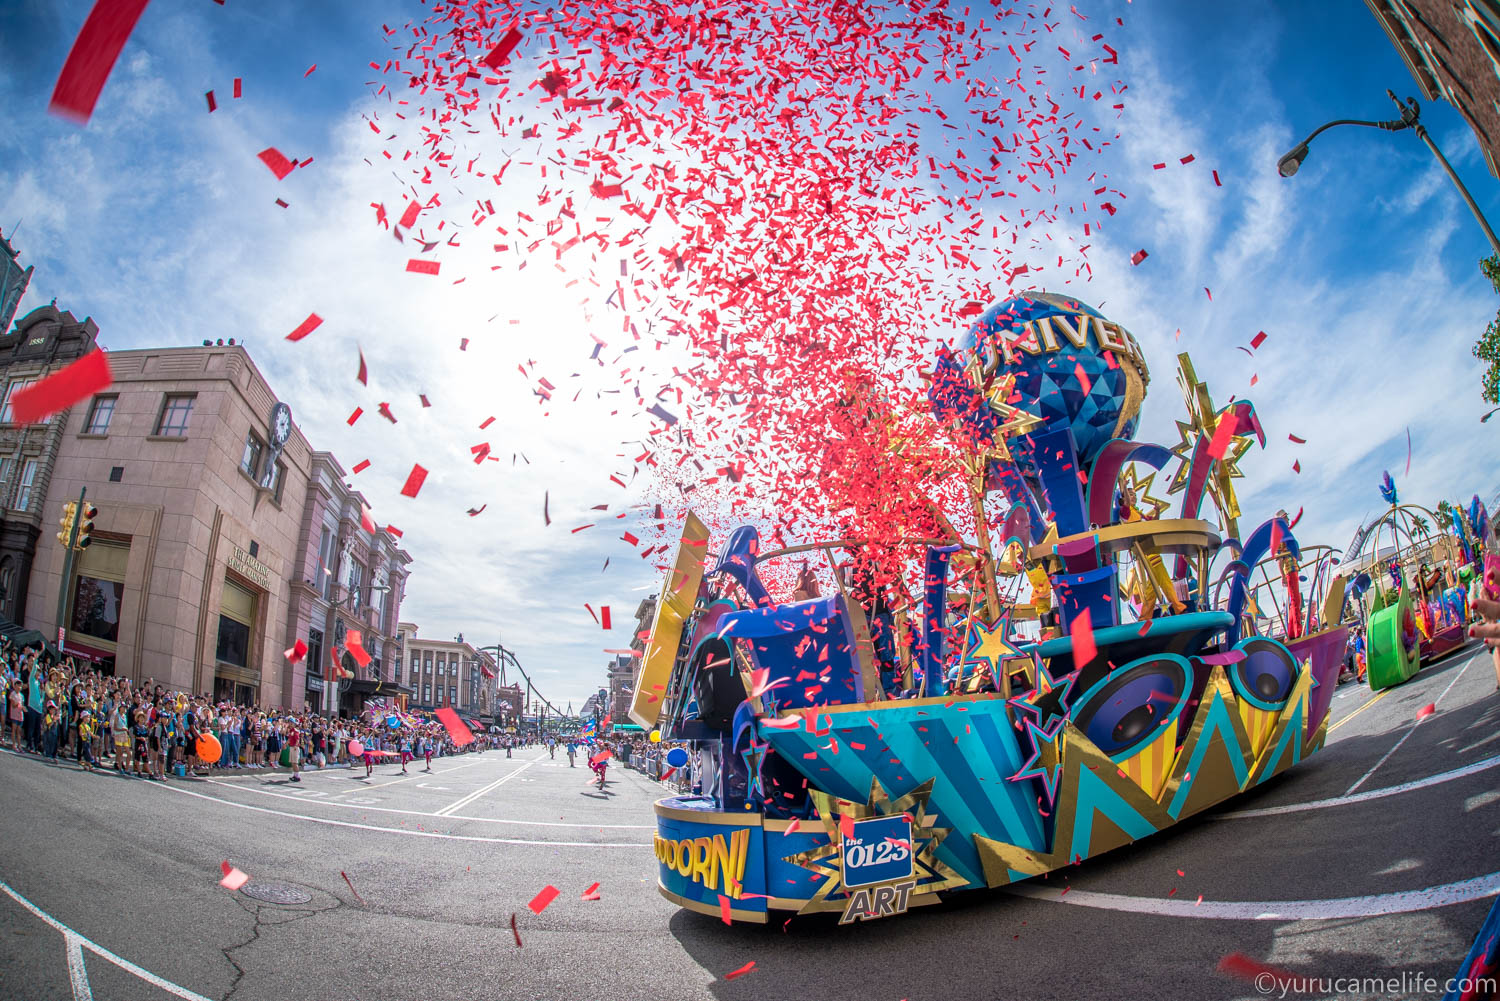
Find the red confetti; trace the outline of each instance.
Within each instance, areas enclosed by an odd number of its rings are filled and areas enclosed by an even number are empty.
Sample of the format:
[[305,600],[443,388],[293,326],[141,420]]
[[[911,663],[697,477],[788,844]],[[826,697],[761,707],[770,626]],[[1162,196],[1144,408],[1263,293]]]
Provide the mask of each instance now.
[[[441,707],[436,710],[435,715],[438,721],[442,723],[455,745],[462,747],[473,742],[476,738],[469,728],[451,707]],[[536,908],[536,900],[532,901],[534,913],[540,913],[540,909]],[[552,896],[556,896],[557,890],[549,886],[547,889],[552,890]],[[545,902],[542,907],[546,906]]]
[[1216,186],[1223,186],[1219,176],[1217,170],[1213,170],[1212,173],[1213,179]]
[[317,68],[317,64],[312,64],[306,71],[304,74],[304,79],[311,75]]
[[731,910],[731,903],[729,897],[723,894],[718,894],[721,920],[725,925],[732,925]]
[[233,89],[232,96],[234,99],[238,99],[242,97],[242,78],[235,77],[233,81]]
[[367,459],[359,462],[352,469],[352,474],[358,474],[371,465],[371,461]]
[[1300,460],[1294,460],[1293,467],[1294,473],[1300,474]]
[[435,275],[439,274],[440,266],[440,262],[411,259],[407,261],[406,270],[407,272],[431,275]]
[[482,60],[483,64],[495,70],[506,62],[510,54],[522,40],[522,36],[513,23],[500,41]]
[[1257,349],[1264,343],[1267,338],[1267,334],[1263,331],[1259,331],[1252,339],[1250,345],[1252,349]]
[[487,508],[487,503],[477,508],[471,508],[467,510],[467,514],[471,517],[476,516],[481,513]]
[[405,497],[416,498],[428,474],[428,470],[415,463],[400,493]]
[[226,860],[221,862],[221,869],[222,877],[219,882],[221,886],[232,891],[237,890],[250,880],[248,875],[232,865]]
[[211,90],[205,94],[209,112],[213,114],[217,107],[213,91]]
[[745,975],[752,971],[756,965],[755,961],[750,961],[741,967],[724,975],[726,980],[733,980]]
[[74,42],[52,93],[49,111],[84,124],[90,118],[100,94],[126,42],[133,31],[148,0],[97,0]]
[[600,613],[601,624],[604,630],[608,630],[612,629],[611,620],[610,606],[601,606]]
[[298,638],[293,647],[284,652],[285,659],[294,664],[300,662],[305,658],[309,648],[303,640]]
[[597,901],[601,899],[598,891],[600,884],[597,881],[588,887],[582,894],[580,899],[586,901]]
[[39,381],[15,393],[12,404],[14,422],[21,424],[34,423],[108,388],[113,381],[106,351],[96,349]]
[[1267,993],[1274,989],[1280,989],[1293,980],[1297,978],[1297,974],[1264,964],[1241,953],[1236,952],[1223,957],[1217,965],[1218,971],[1248,981],[1253,981],[1259,991]]
[[1134,253],[1130,258],[1132,266],[1137,266],[1149,256],[1147,250],[1141,249]]
[[268,147],[257,155],[279,180],[284,179],[294,168],[294,164],[274,147]]
[[1435,713],[1435,704],[1430,703],[1418,709],[1415,718],[1419,721]]
[[341,871],[341,875],[345,880],[351,891],[354,895],[356,900],[362,905],[365,904],[357,892],[354,888],[351,881],[345,872]]
[[301,340],[323,323],[322,318],[315,313],[310,313],[305,320],[286,336],[287,340],[296,342]]
[[516,916],[513,912],[511,916],[510,925],[513,934],[516,947],[522,947],[522,943],[517,926]]
[[1301,444],[1305,444],[1306,440],[1298,436],[1292,434],[1288,434],[1288,438],[1292,443]]
[[1232,440],[1238,431],[1239,418],[1237,409],[1227,413],[1219,420],[1207,451],[1209,456],[1214,459],[1221,459],[1226,453]]
[[356,407],[347,420],[348,426],[353,426],[363,413],[362,408]]
[[1085,609],[1074,617],[1070,625],[1073,661],[1076,669],[1088,665],[1098,655],[1091,624],[1091,613],[1089,609]]

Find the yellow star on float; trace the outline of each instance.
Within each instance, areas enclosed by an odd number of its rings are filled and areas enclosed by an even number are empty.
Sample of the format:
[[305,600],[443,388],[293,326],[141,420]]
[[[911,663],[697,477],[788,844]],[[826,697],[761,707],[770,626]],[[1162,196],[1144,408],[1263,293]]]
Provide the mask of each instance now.
[[1135,465],[1129,464],[1121,476],[1121,485],[1133,493],[1137,507],[1145,518],[1157,520],[1170,505],[1171,501],[1154,497],[1150,493],[1156,474],[1156,470],[1142,478],[1138,478]]
[[1002,618],[992,626],[977,618],[970,620],[964,662],[987,661],[997,678],[1004,660],[1023,656],[1019,650],[1005,639],[1004,634],[1008,626],[1008,619]]

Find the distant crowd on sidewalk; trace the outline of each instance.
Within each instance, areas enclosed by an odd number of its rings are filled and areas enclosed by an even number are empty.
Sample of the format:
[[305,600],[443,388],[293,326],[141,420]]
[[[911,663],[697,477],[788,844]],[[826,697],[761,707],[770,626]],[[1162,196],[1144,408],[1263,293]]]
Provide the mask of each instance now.
[[[54,762],[72,760],[86,770],[105,768],[128,775],[163,781],[170,775],[208,774],[213,770],[285,768],[296,782],[302,769],[363,763],[368,773],[377,761],[389,757],[404,770],[410,760],[422,758],[430,768],[432,758],[487,749],[509,739],[476,733],[474,740],[459,747],[441,724],[405,719],[392,728],[380,714],[357,720],[326,718],[311,712],[235,705],[171,689],[148,677],[144,683],[105,675],[68,657],[58,664],[37,648],[17,649],[0,640],[0,677],[5,695],[1,744],[19,752],[38,755]],[[199,739],[207,733],[218,743],[219,753],[212,761],[200,758],[199,751],[214,744]],[[359,755],[350,756],[350,742],[355,742]]]

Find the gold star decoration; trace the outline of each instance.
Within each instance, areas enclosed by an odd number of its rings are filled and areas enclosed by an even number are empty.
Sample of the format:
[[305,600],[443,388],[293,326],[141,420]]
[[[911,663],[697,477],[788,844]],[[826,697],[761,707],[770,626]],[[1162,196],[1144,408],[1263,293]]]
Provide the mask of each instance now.
[[[1198,379],[1187,353],[1178,354],[1177,382],[1182,392],[1189,417],[1188,422],[1176,421],[1180,441],[1170,449],[1178,464],[1168,489],[1169,495],[1181,492],[1187,485],[1194,449],[1200,439],[1211,440],[1220,422],[1233,411],[1234,404],[1221,409],[1215,408],[1206,384]],[[1215,463],[1206,483],[1206,491],[1219,512],[1225,528],[1232,535],[1238,535],[1237,521],[1240,511],[1231,481],[1244,475],[1237,464],[1251,446],[1253,430],[1246,428],[1244,434],[1237,434],[1232,438],[1224,456]]]
[[1121,477],[1121,486],[1129,489],[1134,496],[1136,505],[1144,518],[1158,519],[1171,504],[1169,500],[1153,497],[1150,493],[1157,472],[1153,471],[1143,478],[1138,478],[1134,464],[1128,464]]
[[966,637],[965,663],[987,662],[995,677],[999,677],[1002,661],[1021,656],[1021,652],[1004,638],[1009,624],[1008,619],[1003,617],[993,624],[986,623],[977,616],[970,619]]
[[816,790],[809,790],[817,814],[816,819],[828,838],[829,843],[783,858],[824,878],[822,883],[797,913],[843,910],[847,897],[842,884],[840,824],[842,817],[847,816],[854,820],[905,814],[911,818],[913,871],[917,884],[911,893],[914,897],[968,884],[968,880],[936,857],[937,848],[952,829],[935,827],[937,817],[927,811],[934,782],[931,778],[900,799],[892,800],[873,776],[868,802],[860,805]]

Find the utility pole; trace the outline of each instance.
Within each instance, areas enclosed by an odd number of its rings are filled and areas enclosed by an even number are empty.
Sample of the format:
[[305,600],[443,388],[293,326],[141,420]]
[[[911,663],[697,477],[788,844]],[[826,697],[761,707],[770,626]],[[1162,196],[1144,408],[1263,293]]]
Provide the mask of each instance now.
[[69,531],[65,550],[63,570],[59,588],[57,623],[59,632],[59,645],[58,656],[62,658],[61,639],[67,626],[67,614],[70,602],[70,586],[72,577],[74,548],[77,542],[80,522],[83,518],[86,486],[81,488],[77,505],[76,513]]

